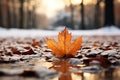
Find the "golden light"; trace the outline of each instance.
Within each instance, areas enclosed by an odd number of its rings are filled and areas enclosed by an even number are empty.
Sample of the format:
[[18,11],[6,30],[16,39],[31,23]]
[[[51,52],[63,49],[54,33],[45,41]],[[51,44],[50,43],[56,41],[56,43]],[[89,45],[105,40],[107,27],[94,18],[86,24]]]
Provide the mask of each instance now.
[[84,76],[88,78],[92,75],[89,73],[84,73]]
[[[67,4],[69,7],[70,3],[70,0],[37,0],[40,4],[39,5],[41,6],[37,7],[36,11],[39,15],[40,13],[45,14],[48,18],[52,18],[59,12],[57,11],[64,10],[64,9]],[[84,5],[91,4],[95,4],[97,0],[82,0],[84,1]],[[83,1],[81,0],[71,0],[72,4],[74,5],[78,5]]]
[[82,80],[82,77],[79,75],[77,75],[73,73],[71,73],[72,77],[73,80]]
[[117,1],[120,2],[120,0]]
[[52,66],[53,64],[49,62],[45,62],[47,61],[45,59],[41,59],[39,60],[35,63],[40,63],[35,65],[37,66],[35,66],[36,68],[43,67],[48,68]]
[[97,0],[84,0],[84,3],[85,5],[90,4],[95,4]]
[[84,73],[84,79],[87,80],[100,80],[99,77],[99,75],[88,73]]
[[[97,0],[83,0],[84,5],[90,4],[92,4],[90,3],[95,4]],[[71,0],[72,4],[76,5],[81,3],[83,1],[81,0]]]
[[58,11],[64,8],[65,6],[63,1],[61,0],[39,0],[37,1],[41,3],[40,6],[39,8],[38,6],[37,13],[41,13],[44,14],[49,18],[55,17],[54,16],[57,12]]
[[51,80],[59,80],[58,77],[56,77]]
[[76,5],[81,3],[83,1],[81,0],[71,0],[72,4]]

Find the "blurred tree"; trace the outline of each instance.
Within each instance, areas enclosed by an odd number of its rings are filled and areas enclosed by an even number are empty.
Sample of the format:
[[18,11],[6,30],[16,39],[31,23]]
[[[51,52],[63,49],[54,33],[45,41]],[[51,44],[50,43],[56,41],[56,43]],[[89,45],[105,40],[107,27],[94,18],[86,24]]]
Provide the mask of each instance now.
[[19,28],[20,21],[20,17],[22,17],[18,15],[20,15],[20,12],[19,7],[20,9],[19,1],[17,0],[12,0],[12,4],[13,12],[12,10],[13,14],[13,19],[12,17],[13,21],[13,25],[15,28]]
[[13,15],[13,9],[14,11],[13,6],[14,3],[12,2],[15,0],[9,0],[8,3],[8,21],[7,19],[9,26],[9,28],[14,27],[16,27],[12,24],[14,24],[13,19],[14,18]]
[[11,19],[10,6],[11,0],[8,0],[7,3],[6,8],[7,6],[7,27],[10,28],[12,27],[11,23]]
[[101,15],[100,4],[100,2],[103,0],[97,0],[95,7],[95,13],[94,26],[97,28],[99,28],[101,24],[100,21],[101,23],[100,19]]
[[27,0],[27,27],[29,28],[33,27],[30,25],[32,25],[31,20],[31,11],[30,7],[31,9],[30,1],[32,0]]
[[114,0],[105,0],[105,21],[104,25],[106,26],[110,26],[115,24],[114,21]]
[[115,25],[119,27],[120,29],[120,0],[115,0],[114,3],[114,7],[115,15],[114,13],[115,17]]
[[74,29],[74,7],[72,3],[72,0],[68,0],[70,1],[70,5],[71,15],[71,28]]
[[35,20],[36,16],[35,13],[36,7],[37,3],[36,5],[36,0],[27,0],[27,28],[35,28],[36,27]]
[[23,12],[24,16],[23,28],[27,29],[28,27],[27,23],[28,25],[28,1],[31,1],[29,0],[24,0],[24,5],[23,3],[24,8]]
[[81,29],[85,29],[84,20],[84,0],[82,0],[81,5],[80,3],[81,11],[81,26],[80,24]]
[[1,8],[2,10],[1,0],[0,1],[0,26],[2,26],[2,14],[1,16],[2,13]]
[[7,27],[7,0],[1,0],[1,4],[2,8],[1,9],[1,14],[0,15],[3,15],[1,16],[2,22],[2,26]]
[[19,0],[20,4],[20,23],[19,28],[23,28],[24,16],[24,12],[23,14],[24,5],[23,7],[24,0]]
[[36,6],[35,4],[36,0],[0,0],[0,25],[7,28],[13,28],[11,27],[18,28],[29,28],[27,27],[31,28],[35,27],[35,14],[36,14],[35,12]]
[[32,18],[32,23],[33,23],[32,25],[35,29],[36,27],[36,13],[35,13],[37,5],[37,1],[35,0],[33,1],[35,1],[33,6],[32,13],[33,11]]

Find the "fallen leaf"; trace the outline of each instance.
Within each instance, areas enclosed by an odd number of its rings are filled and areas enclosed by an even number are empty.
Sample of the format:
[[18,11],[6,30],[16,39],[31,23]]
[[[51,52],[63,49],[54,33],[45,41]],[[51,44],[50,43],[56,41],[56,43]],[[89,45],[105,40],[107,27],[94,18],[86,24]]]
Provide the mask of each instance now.
[[94,58],[89,58],[86,60],[83,61],[85,62],[83,63],[88,64],[93,61],[97,61],[100,62],[101,66],[105,68],[109,67],[111,63],[109,60],[103,57],[98,57]]
[[33,40],[32,42],[32,46],[35,47],[39,46],[39,43],[37,41]]
[[71,33],[68,32],[67,28],[66,28],[61,32],[59,32],[58,37],[58,42],[57,42],[53,39],[47,38],[46,41],[48,48],[49,48],[53,51],[51,52],[58,57],[64,57],[75,56],[77,53],[77,49],[78,51],[81,47],[82,41],[82,37],[81,36],[73,41],[72,43],[71,41],[72,37]]
[[98,61],[102,63],[109,63],[111,62],[107,59],[102,57],[97,57],[99,58],[89,58],[89,60],[90,62],[94,60]]
[[24,52],[22,52],[22,55],[28,55],[37,54],[32,50],[34,49],[30,49]]

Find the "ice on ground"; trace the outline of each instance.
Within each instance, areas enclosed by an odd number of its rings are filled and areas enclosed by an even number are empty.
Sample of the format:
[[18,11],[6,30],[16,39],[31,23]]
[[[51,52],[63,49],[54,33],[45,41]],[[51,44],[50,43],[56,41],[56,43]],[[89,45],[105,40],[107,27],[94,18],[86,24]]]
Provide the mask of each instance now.
[[[15,28],[8,29],[0,28],[0,37],[37,37],[37,36],[41,37],[52,36],[56,36],[60,30],[47,30],[33,29],[25,30],[27,29],[13,29]],[[74,35],[78,36],[83,35],[120,35],[120,29],[114,26],[107,26],[109,27],[104,27],[99,29],[89,30],[69,30],[69,32],[70,32]]]

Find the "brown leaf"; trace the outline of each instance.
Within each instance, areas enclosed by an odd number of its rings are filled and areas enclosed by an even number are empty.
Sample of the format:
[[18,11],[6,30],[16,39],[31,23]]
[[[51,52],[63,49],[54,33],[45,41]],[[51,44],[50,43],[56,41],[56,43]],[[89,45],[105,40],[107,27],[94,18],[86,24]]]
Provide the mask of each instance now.
[[39,45],[39,43],[37,41],[33,40],[32,45],[34,47],[40,46]]
[[17,54],[20,55],[22,53],[16,49],[18,48],[11,47],[11,52],[12,50],[13,54]]
[[28,55],[37,54],[32,50],[34,49],[29,49],[28,51],[22,52],[22,55]]
[[58,42],[57,42],[53,39],[52,39],[47,38],[46,41],[47,44],[49,49],[50,48],[52,50],[53,54],[57,56],[58,57],[64,57],[67,56],[65,57],[74,56],[77,54],[77,49],[78,51],[81,47],[82,41],[82,37],[80,37],[76,39],[72,42],[71,41],[72,36],[71,33],[68,32],[67,28],[66,28],[61,32],[59,32],[58,37]]
[[96,61],[100,62],[101,66],[105,68],[109,67],[111,63],[108,59],[102,57],[99,57],[95,58],[89,58],[88,60],[89,62],[88,63],[92,61]]
[[102,57],[97,57],[99,58],[89,58],[89,60],[90,62],[94,60],[98,61],[102,63],[106,63],[106,64],[111,62],[107,59]]

